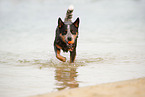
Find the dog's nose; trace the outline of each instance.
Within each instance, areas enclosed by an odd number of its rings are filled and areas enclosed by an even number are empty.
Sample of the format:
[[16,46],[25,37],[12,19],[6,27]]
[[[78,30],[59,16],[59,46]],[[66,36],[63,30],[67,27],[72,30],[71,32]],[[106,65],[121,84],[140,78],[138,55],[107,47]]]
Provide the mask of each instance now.
[[68,37],[68,41],[71,41],[73,39],[70,37]]

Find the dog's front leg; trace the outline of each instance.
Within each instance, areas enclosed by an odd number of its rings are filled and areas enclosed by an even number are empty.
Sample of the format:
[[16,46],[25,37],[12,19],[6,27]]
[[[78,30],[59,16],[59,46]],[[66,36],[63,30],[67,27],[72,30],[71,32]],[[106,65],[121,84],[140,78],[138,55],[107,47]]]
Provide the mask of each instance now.
[[66,58],[60,55],[60,49],[58,49],[55,47],[54,46],[55,49],[56,57],[61,61],[65,62],[66,60]]
[[74,51],[70,51],[70,63],[74,63],[75,58],[76,54],[76,49],[72,50]]

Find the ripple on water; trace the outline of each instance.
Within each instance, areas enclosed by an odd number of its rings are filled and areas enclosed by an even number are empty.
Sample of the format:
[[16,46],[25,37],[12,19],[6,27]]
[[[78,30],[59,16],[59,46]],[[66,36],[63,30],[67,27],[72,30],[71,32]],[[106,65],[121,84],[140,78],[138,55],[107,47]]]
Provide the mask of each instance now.
[[65,67],[63,66],[68,67],[76,67],[85,66],[86,64],[86,62],[84,61],[79,61],[79,60],[74,63],[70,63],[69,61],[65,62],[61,62],[53,59],[48,60],[38,59],[29,60],[25,59],[21,59],[23,60],[18,60],[17,63],[21,63],[18,65],[25,65],[23,66],[30,65],[35,65],[40,67],[38,68],[51,68],[55,67],[53,68],[58,67]]

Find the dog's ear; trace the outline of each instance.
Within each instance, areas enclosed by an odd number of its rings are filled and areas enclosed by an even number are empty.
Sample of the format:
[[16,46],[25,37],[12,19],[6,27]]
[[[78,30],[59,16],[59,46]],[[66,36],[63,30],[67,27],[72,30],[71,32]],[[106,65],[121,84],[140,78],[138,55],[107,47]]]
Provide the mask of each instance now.
[[80,22],[79,18],[79,16],[74,23],[73,22],[74,26],[78,28],[79,26],[79,20]]
[[58,27],[61,28],[64,24],[64,23],[59,16],[58,23]]

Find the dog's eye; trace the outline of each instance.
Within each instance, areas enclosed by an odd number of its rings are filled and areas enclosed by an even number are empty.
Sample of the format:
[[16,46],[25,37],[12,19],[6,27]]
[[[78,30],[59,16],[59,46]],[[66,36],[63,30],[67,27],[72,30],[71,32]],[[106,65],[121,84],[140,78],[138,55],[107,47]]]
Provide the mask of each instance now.
[[63,35],[67,34],[67,31],[65,31],[64,30]]
[[72,34],[76,34],[76,32],[72,30],[71,31]]

